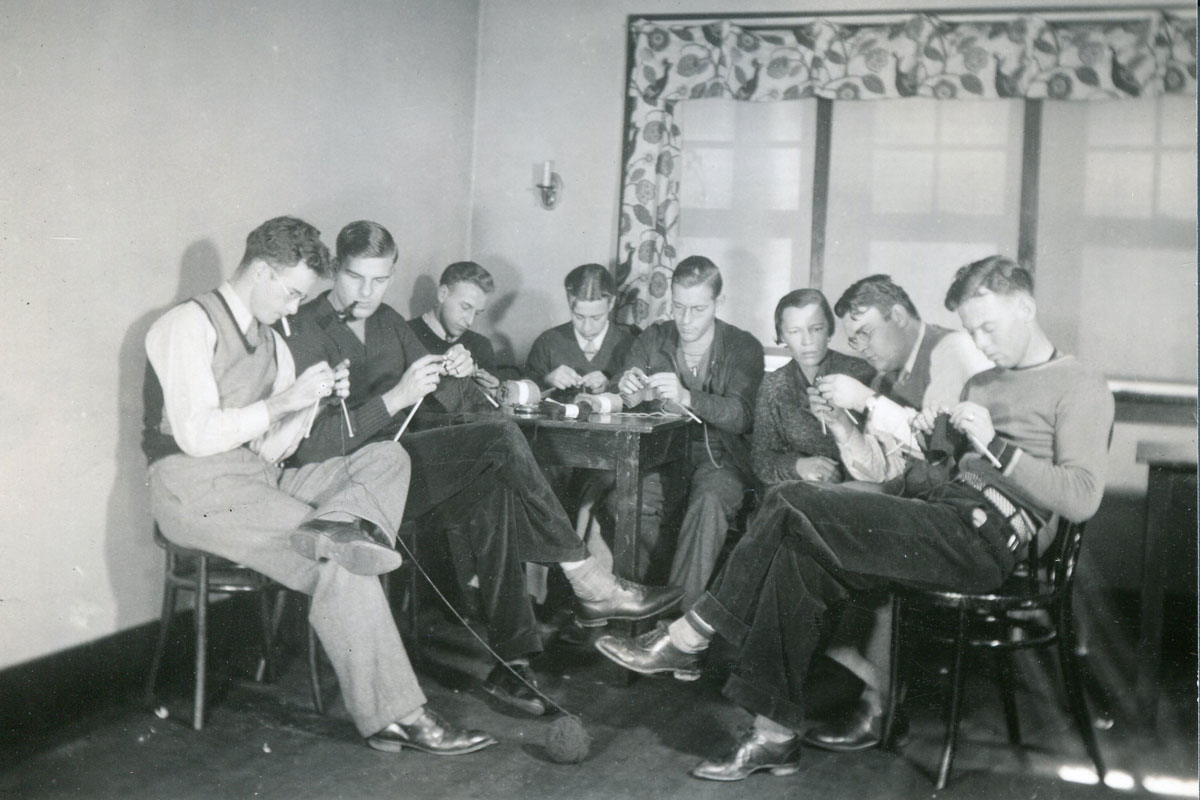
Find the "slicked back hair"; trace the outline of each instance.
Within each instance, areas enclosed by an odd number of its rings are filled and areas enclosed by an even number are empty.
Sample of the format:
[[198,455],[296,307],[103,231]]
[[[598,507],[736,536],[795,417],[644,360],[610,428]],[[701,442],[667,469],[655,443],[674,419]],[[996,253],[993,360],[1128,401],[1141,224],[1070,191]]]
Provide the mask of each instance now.
[[709,284],[714,298],[720,297],[723,287],[723,282],[721,274],[715,263],[705,256],[691,256],[684,259],[676,266],[671,279],[672,286],[690,287],[702,284]]
[[303,261],[307,267],[324,279],[332,275],[332,267],[329,250],[320,238],[320,232],[313,225],[293,217],[284,216],[271,219],[258,226],[247,236],[245,252],[237,269],[241,273],[256,259],[264,261],[276,270],[294,267]]
[[835,304],[834,311],[839,319],[853,312],[856,316],[870,307],[878,309],[885,318],[895,305],[901,305],[913,319],[920,319],[920,315],[907,292],[893,281],[889,275],[875,274],[859,280],[849,286]]
[[470,261],[462,261],[449,264],[442,273],[438,285],[450,288],[461,282],[473,283],[486,293],[491,293],[494,289],[494,280],[488,271],[476,262]]
[[615,281],[609,270],[599,264],[593,263],[587,263],[576,267],[569,272],[564,281],[564,285],[569,302],[572,308],[577,301],[587,302],[615,297],[616,291]]
[[777,343],[782,343],[782,334],[781,330],[783,313],[789,308],[803,308],[813,305],[819,305],[829,328],[829,333],[831,337],[835,330],[834,314],[825,296],[819,290],[808,288],[792,290],[783,296],[777,304],[774,314],[774,318]]
[[391,258],[393,265],[398,257],[398,251],[392,235],[386,228],[376,222],[361,220],[347,224],[339,233],[336,242],[336,262],[339,269],[345,266],[352,258]]
[[997,255],[973,262],[958,269],[945,298],[945,307],[951,311],[956,311],[961,304],[969,299],[989,292],[998,295],[1010,295],[1016,293],[1024,293],[1033,296],[1034,284],[1032,274],[1009,258]]

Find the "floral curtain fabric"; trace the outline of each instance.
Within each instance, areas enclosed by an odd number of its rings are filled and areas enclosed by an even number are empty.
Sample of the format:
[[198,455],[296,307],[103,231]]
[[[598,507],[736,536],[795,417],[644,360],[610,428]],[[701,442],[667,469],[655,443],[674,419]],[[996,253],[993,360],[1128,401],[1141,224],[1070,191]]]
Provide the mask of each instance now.
[[843,25],[819,19],[775,29],[748,29],[727,21],[696,25],[664,25],[642,20],[631,23],[633,55],[629,77],[617,275],[622,287],[617,316],[621,321],[644,325],[667,316],[669,279],[674,266],[679,217],[680,130],[673,113],[681,100],[720,97],[756,102],[820,97],[835,100],[864,100],[921,97],[954,100],[1021,98],[1073,101],[1116,99],[1179,93],[1196,95],[1196,19],[1149,11],[1143,17],[1104,21],[1049,21],[1036,16],[1016,16],[1003,21],[954,23],[923,15],[888,25]]

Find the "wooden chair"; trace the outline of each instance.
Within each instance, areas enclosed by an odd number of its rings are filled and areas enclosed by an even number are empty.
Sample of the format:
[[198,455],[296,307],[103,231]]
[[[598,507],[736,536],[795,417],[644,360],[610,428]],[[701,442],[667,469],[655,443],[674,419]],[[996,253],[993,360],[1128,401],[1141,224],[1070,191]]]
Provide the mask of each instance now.
[[[181,547],[168,541],[155,524],[154,540],[166,553],[163,601],[159,632],[145,691],[146,704],[153,704],[155,688],[180,591],[192,592],[195,597],[195,683],[193,709],[193,728],[198,731],[203,728],[205,714],[208,637],[208,607],[210,594],[259,594],[262,650],[255,678],[259,682],[272,677],[272,648],[288,590],[252,569],[200,550]],[[324,712],[317,667],[317,644],[314,630],[307,626],[307,654],[314,706],[319,714]]]
[[1011,744],[1019,746],[1021,742],[1012,678],[1012,655],[1015,650],[1057,646],[1068,706],[1102,784],[1106,772],[1083,691],[1072,606],[1073,581],[1085,525],[1061,521],[1055,539],[1041,558],[1033,551],[1009,580],[995,592],[975,594],[945,591],[898,589],[893,595],[893,624],[890,695],[883,726],[883,741],[891,743],[900,692],[900,635],[914,634],[955,645],[946,730],[936,781],[939,790],[946,786],[955,754],[965,676],[965,654],[968,648],[985,649],[997,655],[1006,721]]

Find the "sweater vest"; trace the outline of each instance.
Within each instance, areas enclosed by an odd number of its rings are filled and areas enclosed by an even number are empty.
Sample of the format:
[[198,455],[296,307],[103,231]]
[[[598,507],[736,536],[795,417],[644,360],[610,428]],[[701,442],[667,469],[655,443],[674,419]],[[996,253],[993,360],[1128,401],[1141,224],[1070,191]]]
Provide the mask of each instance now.
[[[218,292],[214,291],[186,301],[198,304],[208,317],[216,332],[216,341],[210,366],[218,389],[221,409],[245,407],[270,396],[276,375],[275,339],[269,327],[256,321],[260,343],[256,347],[251,345],[237,323],[225,299]],[[142,448],[150,464],[164,456],[182,453],[171,431],[169,421],[164,413],[164,402],[161,384],[151,364],[147,363],[143,390],[144,410]]]
[[875,388],[882,394],[903,405],[919,410],[923,408],[924,397],[931,381],[931,355],[937,344],[952,331],[946,328],[926,323],[924,336],[919,347],[912,370],[903,382],[898,379],[899,373],[881,374],[877,380]]

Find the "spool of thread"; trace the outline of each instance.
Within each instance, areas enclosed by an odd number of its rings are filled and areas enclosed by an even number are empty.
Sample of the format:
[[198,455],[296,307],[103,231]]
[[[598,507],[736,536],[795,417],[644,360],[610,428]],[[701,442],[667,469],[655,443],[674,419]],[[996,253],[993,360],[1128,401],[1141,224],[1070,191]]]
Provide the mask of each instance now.
[[621,412],[623,405],[621,395],[614,393],[605,393],[596,395],[588,394],[580,394],[574,398],[574,402],[582,406],[587,406],[593,414],[608,414]]
[[540,403],[539,412],[550,419],[563,420],[586,420],[590,414],[590,408],[582,404],[568,403],[559,403],[548,398]]
[[510,380],[503,383],[501,391],[501,403],[510,406],[520,405],[527,406],[537,405],[541,399],[541,393],[536,383],[531,380]]

